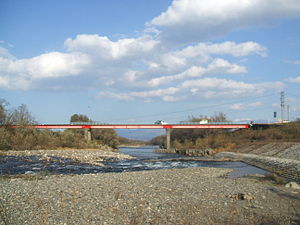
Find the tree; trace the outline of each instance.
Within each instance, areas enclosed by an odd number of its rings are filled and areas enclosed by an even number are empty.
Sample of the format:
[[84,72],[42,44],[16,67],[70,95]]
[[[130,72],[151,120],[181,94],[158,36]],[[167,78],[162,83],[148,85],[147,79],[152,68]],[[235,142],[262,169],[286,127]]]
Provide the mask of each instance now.
[[209,117],[207,116],[203,116],[201,115],[197,117],[191,116],[189,117],[188,122],[199,122],[203,120],[207,120],[209,122],[226,122],[228,121],[225,114],[222,112],[217,112],[219,113],[215,113],[214,116]]
[[[97,143],[99,143],[107,145],[113,148],[117,148],[117,147],[119,143],[116,131],[112,129],[93,129],[92,132],[92,139],[99,142]],[[70,122],[92,122],[92,121],[88,116],[80,114],[73,114],[70,119]],[[72,129],[74,133],[79,134],[82,136],[84,136],[84,130]]]
[[109,146],[113,148],[117,148],[117,147],[119,143],[118,137],[116,131],[113,129],[93,129],[92,132],[92,137],[93,139],[98,141],[102,144],[108,145]]
[[19,125],[27,125],[36,123],[36,120],[35,122],[34,118],[28,110],[26,105],[24,104],[23,104],[20,106],[12,112],[10,121],[11,119],[12,124]]
[[6,125],[7,123],[8,114],[7,116],[7,110],[6,108],[9,104],[6,100],[2,99],[0,99],[0,125]]
[[80,114],[73,114],[70,119],[71,124],[73,122],[91,122],[92,120],[88,118],[88,116]]
[[[223,132],[227,132],[223,130],[211,129],[174,129],[172,132],[171,138],[172,140],[176,140],[176,145],[179,149],[179,146],[183,148],[194,148],[201,147],[205,148],[210,146],[213,141],[210,137],[213,135],[225,133]],[[197,117],[193,116],[191,116],[185,121],[187,122],[198,123],[201,121],[206,120],[208,123],[213,122],[224,122],[228,121],[225,114],[221,112],[217,113],[216,113],[212,116],[205,116],[201,115]]]

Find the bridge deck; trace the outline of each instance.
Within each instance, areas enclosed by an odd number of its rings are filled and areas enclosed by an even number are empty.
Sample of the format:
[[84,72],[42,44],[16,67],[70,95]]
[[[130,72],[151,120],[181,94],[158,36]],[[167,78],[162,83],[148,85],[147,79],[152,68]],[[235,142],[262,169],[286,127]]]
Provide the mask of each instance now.
[[[91,124],[57,124],[36,124],[38,125],[33,125],[27,126],[25,126],[29,128],[48,129],[165,129],[169,128],[176,129],[229,129],[238,128],[236,129],[249,128],[249,124],[166,124],[162,125],[150,124]],[[18,127],[16,126],[12,126],[16,128]]]

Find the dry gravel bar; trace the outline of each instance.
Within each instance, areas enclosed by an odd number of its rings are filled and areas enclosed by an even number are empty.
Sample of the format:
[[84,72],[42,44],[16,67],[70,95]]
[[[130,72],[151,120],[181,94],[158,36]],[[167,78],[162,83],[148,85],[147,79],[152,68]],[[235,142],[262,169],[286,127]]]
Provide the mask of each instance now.
[[[63,225],[76,224],[109,224],[113,225],[122,224],[222,224],[299,224],[300,203],[299,192],[295,190],[250,178],[229,179],[224,177],[231,170],[216,168],[188,168],[180,169],[116,173],[77,175],[56,175],[46,176],[41,179],[29,178],[9,178],[0,180],[1,214],[1,224],[39,225],[44,224],[59,224]],[[240,193],[247,195],[248,200],[242,200],[234,197]]]
[[55,158],[57,157],[65,159],[71,159],[83,163],[87,163],[99,166],[103,166],[103,161],[110,159],[121,159],[119,160],[128,159],[133,159],[134,157],[117,152],[113,151],[113,149],[106,147],[106,149],[100,150],[102,149],[85,150],[87,149],[82,150],[78,149],[51,150],[36,150],[14,151],[0,151],[0,155],[21,156],[36,156],[40,157],[40,160],[51,161],[55,161],[60,159]]

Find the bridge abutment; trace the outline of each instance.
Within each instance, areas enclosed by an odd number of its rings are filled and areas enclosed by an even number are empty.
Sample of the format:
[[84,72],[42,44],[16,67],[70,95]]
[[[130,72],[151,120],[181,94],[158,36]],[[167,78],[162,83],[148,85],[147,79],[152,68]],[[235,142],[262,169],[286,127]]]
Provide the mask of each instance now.
[[171,147],[171,133],[172,129],[170,128],[166,128],[166,148],[168,151]]
[[85,134],[85,138],[89,143],[92,139],[92,137],[91,133],[92,129],[90,128],[86,128],[88,129],[84,129]]

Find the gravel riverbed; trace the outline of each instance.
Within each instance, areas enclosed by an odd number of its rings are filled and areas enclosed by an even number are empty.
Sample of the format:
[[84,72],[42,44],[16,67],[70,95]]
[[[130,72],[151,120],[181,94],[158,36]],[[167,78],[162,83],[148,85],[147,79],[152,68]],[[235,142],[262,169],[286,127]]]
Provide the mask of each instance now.
[[0,193],[1,203],[0,208],[1,224],[20,224],[24,225],[47,224],[134,224],[256,224],[299,224],[300,206],[300,198],[299,191],[280,186],[255,178],[247,178],[229,179],[224,176],[232,170],[216,168],[189,168],[183,169],[162,170],[116,173],[77,175],[55,175],[39,177],[33,176],[25,176],[21,178],[0,178]]
[[120,153],[107,146],[104,147],[106,148],[100,149],[83,150],[77,149],[51,150],[36,150],[14,151],[0,151],[0,156],[15,156],[20,157],[35,156],[39,157],[39,160],[44,161],[58,161],[62,159],[64,160],[68,159],[82,163],[87,163],[99,166],[103,166],[103,161],[111,159],[117,159],[121,160],[128,159],[133,159],[134,157]]

